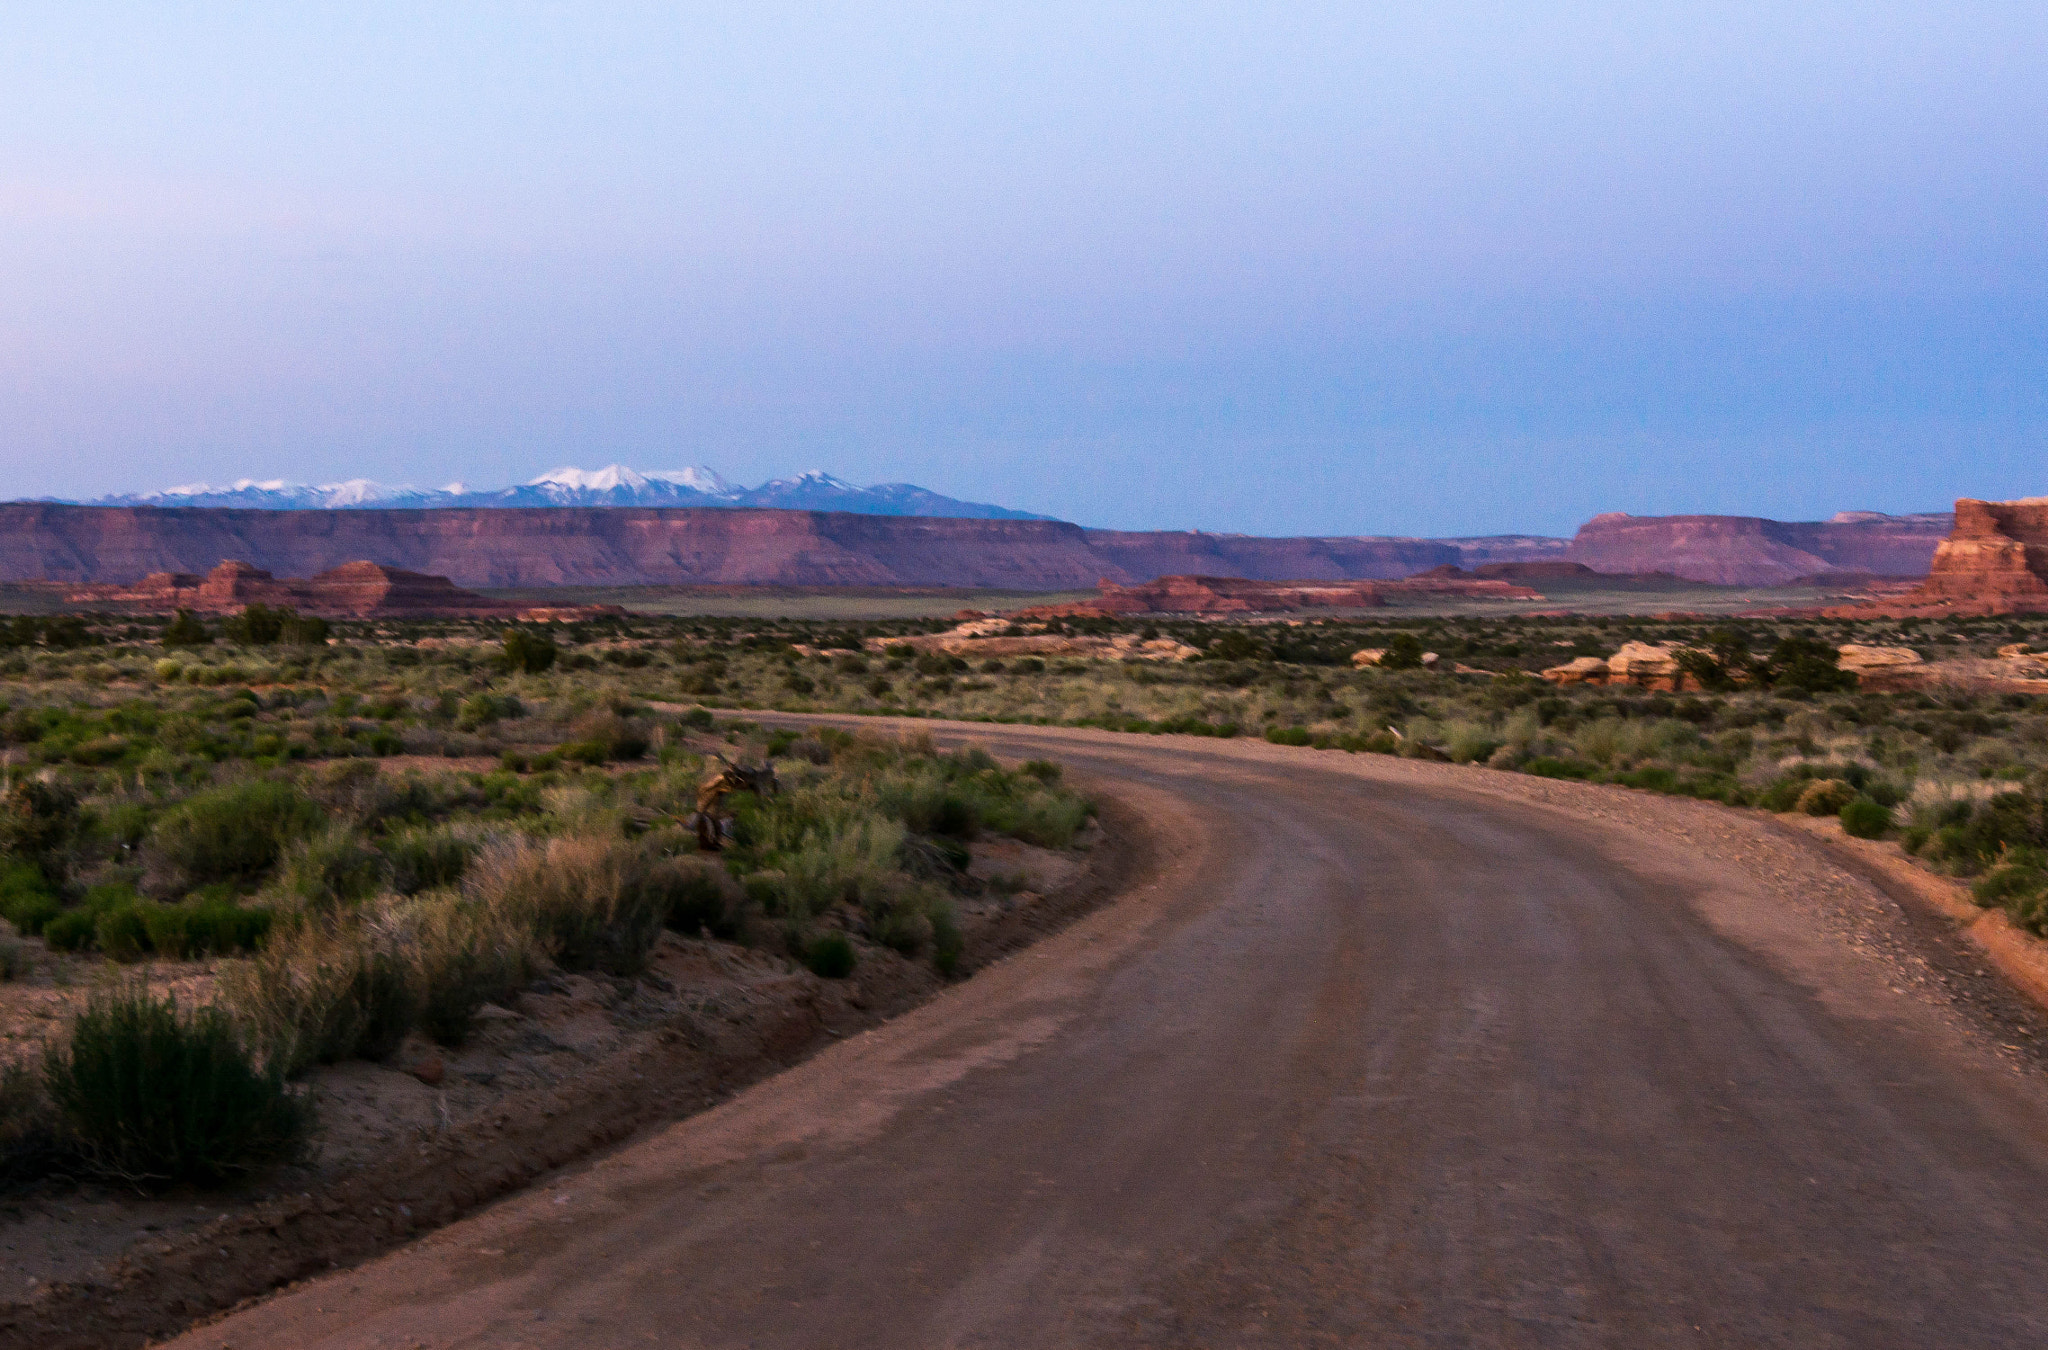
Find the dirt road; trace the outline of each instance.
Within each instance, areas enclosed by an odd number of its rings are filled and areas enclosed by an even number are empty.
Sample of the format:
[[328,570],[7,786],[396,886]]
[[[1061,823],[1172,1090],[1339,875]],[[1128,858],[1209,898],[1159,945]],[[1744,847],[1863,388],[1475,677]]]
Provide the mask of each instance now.
[[1122,900],[898,1021],[846,1043],[708,1112],[365,1267],[306,1285],[178,1342],[198,1346],[651,1346],[850,1347],[1158,1345],[2013,1347],[2048,1343],[2048,1076],[1951,1003],[1884,899],[1770,826],[1692,803],[1369,756],[1322,755],[1257,745],[988,726],[972,736],[1000,753],[1052,753],[1143,811],[1157,831],[1158,869]]

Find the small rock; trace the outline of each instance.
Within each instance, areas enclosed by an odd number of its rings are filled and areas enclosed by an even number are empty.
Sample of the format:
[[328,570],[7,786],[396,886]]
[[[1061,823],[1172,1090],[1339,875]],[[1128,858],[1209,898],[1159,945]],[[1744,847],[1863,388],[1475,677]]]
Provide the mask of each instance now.
[[430,1057],[414,1065],[409,1071],[412,1075],[424,1084],[431,1087],[440,1085],[445,1078],[446,1070],[443,1061],[438,1057]]

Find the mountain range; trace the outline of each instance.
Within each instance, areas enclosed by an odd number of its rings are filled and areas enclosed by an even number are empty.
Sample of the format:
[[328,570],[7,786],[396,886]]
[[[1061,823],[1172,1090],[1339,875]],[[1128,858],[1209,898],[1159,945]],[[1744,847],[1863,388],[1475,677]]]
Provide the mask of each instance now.
[[748,489],[735,485],[707,466],[643,472],[615,464],[594,471],[565,466],[510,488],[478,489],[457,482],[438,489],[385,485],[363,478],[320,484],[244,479],[224,485],[193,483],[150,492],[109,495],[84,504],[105,506],[223,507],[278,510],[428,509],[454,507],[517,508],[564,507],[748,507],[848,512],[868,515],[1033,520],[1053,518],[990,504],[960,501],[905,482],[859,487],[815,470]]

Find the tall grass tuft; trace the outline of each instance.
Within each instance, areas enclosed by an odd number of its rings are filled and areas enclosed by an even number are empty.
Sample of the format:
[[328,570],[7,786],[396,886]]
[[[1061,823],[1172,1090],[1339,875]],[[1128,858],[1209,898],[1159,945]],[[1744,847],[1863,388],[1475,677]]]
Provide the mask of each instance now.
[[616,975],[638,974],[668,920],[670,893],[646,851],[624,842],[593,836],[566,836],[543,841],[512,838],[487,848],[470,868],[462,886],[465,894],[486,910],[533,934],[549,957],[568,970],[597,970]]
[[242,1046],[226,1013],[212,1005],[181,1013],[173,997],[158,999],[142,988],[128,985],[95,996],[75,1021],[67,1038],[46,1051],[44,1085],[62,1128],[97,1171],[135,1183],[214,1183],[296,1154],[309,1124],[309,1108],[288,1091],[279,1072],[260,1070]]

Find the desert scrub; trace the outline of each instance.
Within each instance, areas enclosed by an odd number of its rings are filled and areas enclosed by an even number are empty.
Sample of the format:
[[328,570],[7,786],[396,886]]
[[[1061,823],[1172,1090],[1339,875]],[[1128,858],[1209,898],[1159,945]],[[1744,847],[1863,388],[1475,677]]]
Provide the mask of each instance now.
[[460,1046],[473,1030],[476,1014],[485,1004],[507,1000],[532,981],[548,959],[538,935],[511,916],[472,901],[455,892],[432,892],[382,906],[373,921],[371,940],[385,945],[402,958],[417,999],[417,1028],[440,1045]]
[[60,1129],[92,1167],[106,1175],[139,1184],[214,1183],[296,1155],[309,1123],[309,1108],[288,1090],[281,1075],[260,1069],[239,1041],[229,1016],[212,1005],[182,1012],[172,997],[158,999],[139,986],[122,986],[92,997],[65,1037],[47,1050],[43,1068],[45,1087]]
[[311,799],[290,784],[267,780],[252,780],[196,793],[160,817],[149,844],[156,855],[196,884],[219,881],[237,883],[254,882],[275,865],[289,843],[322,827],[323,815]]
[[671,895],[680,880],[668,863],[627,842],[593,836],[567,836],[541,841],[516,836],[488,846],[471,866],[461,889],[473,904],[532,934],[548,957],[566,969],[629,975],[640,972],[669,918]]
[[314,1065],[358,1058],[385,1059],[415,1024],[422,999],[420,975],[409,955],[360,919],[313,918],[282,935],[253,958],[224,968],[219,977],[221,997],[267,1065],[283,1076],[295,1076]]

